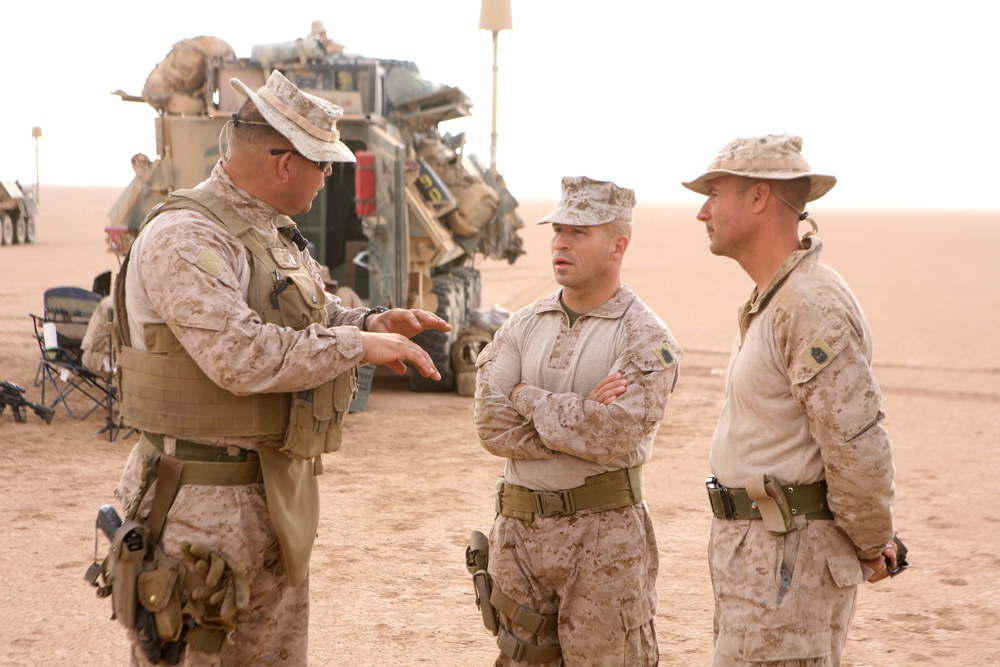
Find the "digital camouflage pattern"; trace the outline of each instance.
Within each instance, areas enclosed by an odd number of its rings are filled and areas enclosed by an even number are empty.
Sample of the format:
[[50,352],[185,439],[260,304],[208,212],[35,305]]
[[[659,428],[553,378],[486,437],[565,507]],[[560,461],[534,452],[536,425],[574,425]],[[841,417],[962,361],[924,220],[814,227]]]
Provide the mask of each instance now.
[[[654,439],[676,381],[682,353],[666,325],[624,284],[607,303],[578,318],[571,328],[557,292],[513,314],[478,358],[475,416],[479,437],[487,450],[506,459],[504,477],[508,482],[536,490],[562,490],[582,485],[589,476],[643,464],[651,458]],[[495,586],[521,605],[540,613],[559,611],[558,638],[567,664],[654,665],[658,658],[653,620],[657,603],[655,585],[658,564],[655,538],[645,503],[596,514],[588,510],[525,521],[499,516],[491,532],[489,569]],[[627,391],[607,406],[585,398],[599,381],[617,370],[628,380]],[[506,629],[530,645],[552,644],[556,637],[532,636],[502,617]],[[519,391],[513,403],[508,397],[515,384],[528,384]],[[530,664],[512,661],[501,653],[498,665]]]
[[599,181],[585,177],[563,177],[561,184],[561,195],[556,209],[535,223],[540,225],[549,223],[582,226],[591,226],[605,224],[616,220],[631,223],[635,200],[634,190],[620,187],[609,181]]
[[499,515],[491,530],[489,571],[495,586],[523,606],[544,614],[558,613],[558,628],[535,636],[502,616],[501,623],[516,637],[529,644],[543,646],[560,643],[564,662],[534,663],[512,660],[501,653],[496,664],[507,666],[555,667],[562,665],[640,667],[658,664],[658,646],[653,618],[657,607],[656,579],[658,571],[658,554],[652,520],[644,503],[598,513],[587,510],[564,516],[538,517],[529,522]]
[[[731,357],[723,407],[709,456],[712,472],[726,487],[745,488],[751,479],[767,474],[790,486],[827,480],[829,508],[836,520],[807,522],[797,517],[797,531],[778,537],[767,532],[761,521],[713,520],[710,562],[716,597],[716,665],[740,665],[747,661],[823,658],[802,664],[837,665],[853,610],[857,585],[866,578],[859,560],[876,559],[894,534],[891,506],[895,495],[891,440],[882,426],[881,393],[871,369],[871,335],[862,312],[849,288],[833,270],[819,263],[823,243],[815,236],[805,237],[801,249],[788,257],[764,292],[754,292],[740,311],[740,330]],[[783,562],[791,580],[779,605],[778,600]]]
[[[215,383],[237,395],[301,390],[328,382],[358,363],[364,354],[357,326],[366,309],[343,310],[330,300],[331,328],[313,324],[300,331],[265,324],[247,302],[250,269],[244,246],[216,223],[189,209],[163,212],[146,227],[133,245],[126,275],[126,307],[133,346],[144,350],[143,327],[165,322],[190,355]],[[304,665],[308,624],[308,580],[294,589],[289,585],[266,504],[263,483],[243,486],[181,486],[167,519],[160,543],[167,556],[179,557],[181,541],[198,541],[246,566],[251,591],[249,608],[237,615],[237,631],[218,655],[185,649],[185,665]],[[216,195],[251,224],[267,245],[277,245],[276,211],[237,188],[219,164],[208,181],[198,186]],[[115,495],[126,509],[132,504],[143,470],[142,456],[133,450]],[[279,442],[259,442],[249,437],[222,436],[206,444],[256,449]],[[140,517],[146,516],[155,485],[140,508]],[[139,657],[132,664],[144,664]]]
[[[219,653],[211,653],[185,648],[180,666],[185,667],[210,667],[235,666],[288,667],[306,665],[309,616],[309,580],[294,588],[289,585],[281,560],[277,539],[269,518],[263,483],[239,486],[180,486],[164,527],[159,545],[167,557],[182,560],[181,544],[199,542],[245,566],[250,590],[250,606],[235,615],[236,630]],[[115,494],[123,508],[128,509],[136,497],[143,469],[142,455],[133,450]],[[137,517],[142,521],[148,516],[157,485],[154,481],[139,507]],[[133,643],[130,666],[145,667],[150,665],[131,632]]]

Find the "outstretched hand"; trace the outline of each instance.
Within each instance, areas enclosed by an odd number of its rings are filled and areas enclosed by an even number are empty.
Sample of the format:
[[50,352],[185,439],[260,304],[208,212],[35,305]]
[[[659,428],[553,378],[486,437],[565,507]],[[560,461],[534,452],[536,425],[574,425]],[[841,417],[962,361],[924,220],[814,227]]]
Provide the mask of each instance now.
[[364,361],[368,363],[385,366],[398,374],[404,374],[406,370],[406,362],[412,363],[421,375],[436,380],[440,380],[440,374],[427,352],[404,336],[396,333],[383,333],[361,332],[362,344],[365,354]]
[[395,308],[384,312],[370,315],[366,324],[368,332],[379,333],[394,333],[410,338],[420,332],[429,329],[433,329],[445,332],[451,331],[451,325],[435,314],[424,310]]

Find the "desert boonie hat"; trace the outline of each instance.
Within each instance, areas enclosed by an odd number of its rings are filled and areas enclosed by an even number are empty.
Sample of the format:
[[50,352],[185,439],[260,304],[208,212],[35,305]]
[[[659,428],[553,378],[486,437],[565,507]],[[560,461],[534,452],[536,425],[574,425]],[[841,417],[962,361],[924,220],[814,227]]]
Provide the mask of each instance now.
[[340,141],[340,134],[335,125],[344,114],[341,108],[327,101],[302,91],[278,71],[273,71],[264,86],[254,92],[236,78],[231,78],[230,83],[235,90],[251,100],[265,119],[275,130],[288,139],[299,152],[307,158],[314,161],[355,162],[355,157],[349,148]]
[[832,189],[838,180],[833,176],[812,173],[809,165],[801,155],[802,139],[796,135],[783,134],[734,139],[722,148],[705,173],[693,180],[681,183],[685,187],[700,194],[707,195],[710,181],[724,175],[734,175],[748,178],[786,180],[806,177],[810,182],[810,190],[806,201],[812,201],[821,197]]
[[536,224],[550,223],[577,226],[591,226],[605,224],[617,220],[632,223],[632,211],[635,204],[635,195],[633,190],[620,187],[610,181],[599,181],[582,176],[580,177],[563,177],[561,196],[556,209],[541,219]]

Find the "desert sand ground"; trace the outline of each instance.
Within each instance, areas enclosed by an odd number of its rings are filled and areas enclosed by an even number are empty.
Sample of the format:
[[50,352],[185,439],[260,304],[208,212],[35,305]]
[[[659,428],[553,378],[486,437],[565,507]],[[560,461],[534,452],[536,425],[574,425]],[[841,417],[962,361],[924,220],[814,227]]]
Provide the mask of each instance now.
[[[1000,212],[828,210],[813,209],[826,245],[824,258],[848,280],[863,304],[876,339],[875,366],[885,394],[886,425],[894,440],[897,474],[896,519],[914,567],[894,580],[862,587],[844,661],[849,666],[966,665],[1000,664],[1000,520],[994,495],[1000,469]],[[325,457],[322,520],[312,568],[310,665],[423,665],[464,667],[491,664],[496,650],[480,619],[463,559],[470,530],[487,530],[493,518],[491,491],[503,464],[480,447],[474,433],[472,399],[454,394],[413,394],[405,382],[379,374],[365,412],[350,415],[341,452]],[[712,600],[705,555],[710,519],[704,488],[709,444],[723,392],[723,373],[735,327],[735,309],[752,287],[734,261],[711,256],[694,206],[640,206],[623,277],[668,323],[687,355],[645,478],[660,549],[658,633],[663,665],[707,665],[712,651]],[[94,555],[96,509],[108,501],[135,436],[111,442],[100,430],[102,416],[73,421],[60,407],[49,426],[30,413],[26,424],[16,424],[8,410],[0,420],[0,665],[114,666],[127,664],[124,633],[81,576]],[[0,247],[0,377],[26,387],[31,401],[41,398],[33,380],[39,353],[28,314],[40,312],[43,289],[58,285],[90,286],[95,275],[119,265],[105,249],[102,228],[118,190],[48,187],[43,189],[36,244]],[[533,224],[554,202],[521,202],[527,255],[515,262],[483,263],[484,305],[516,309],[554,290],[547,252],[548,229]]]

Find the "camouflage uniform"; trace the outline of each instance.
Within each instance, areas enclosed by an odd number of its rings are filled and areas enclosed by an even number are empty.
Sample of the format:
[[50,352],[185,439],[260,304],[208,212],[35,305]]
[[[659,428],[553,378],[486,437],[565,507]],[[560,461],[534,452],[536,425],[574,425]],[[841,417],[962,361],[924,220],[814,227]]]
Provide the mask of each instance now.
[[[723,408],[713,441],[710,462],[713,473],[726,488],[746,488],[752,478],[768,473],[789,486],[827,480],[827,501],[835,521],[794,518],[795,530],[783,535],[770,534],[760,520],[714,520],[710,544],[710,566],[715,594],[715,665],[838,665],[855,605],[856,587],[867,578],[859,560],[877,559],[894,533],[891,509],[894,493],[891,441],[882,426],[881,393],[871,370],[871,336],[862,311],[846,284],[833,270],[819,263],[821,239],[807,235],[800,250],[790,254],[763,293],[755,291],[740,311],[740,329],[731,358]],[[791,579],[782,586],[782,565]]]
[[[259,315],[246,304],[250,269],[244,246],[219,225],[193,210],[163,212],[146,227],[133,245],[126,280],[126,307],[133,346],[145,350],[143,326],[165,322],[195,361],[216,384],[237,395],[296,391],[326,383],[360,362],[364,354],[358,325],[366,309],[343,310],[330,298],[331,328],[314,325],[300,331],[263,324]],[[225,665],[302,665],[306,663],[308,616],[308,580],[293,588],[286,576],[264,494],[263,483],[238,486],[180,486],[159,542],[167,557],[181,558],[181,542],[199,542],[245,565],[250,586],[250,607],[236,615],[237,631],[218,654],[186,649],[181,664],[189,667]],[[276,240],[275,210],[236,187],[219,163],[208,180],[197,187],[218,196],[268,240]],[[143,456],[133,450],[115,495],[126,510],[135,500],[143,470]],[[173,437],[224,447],[254,450],[281,442],[259,442],[252,438],[228,436],[209,441],[174,432]],[[224,262],[212,276],[196,260],[203,248],[212,251]],[[148,516],[156,482],[142,500],[137,518]],[[131,664],[149,664],[136,646]],[[165,438],[165,453],[170,455],[173,438]]]
[[[643,464],[650,459],[654,438],[676,380],[681,352],[666,325],[625,285],[603,305],[580,317],[571,327],[559,291],[512,315],[479,357],[475,417],[484,448],[506,459],[504,478],[510,483],[536,490],[570,489],[583,484],[586,477]],[[506,629],[527,644],[542,646],[560,644],[565,665],[654,665],[659,660],[654,624],[658,554],[651,520],[645,502],[602,512],[585,511],[523,520],[499,515],[491,531],[489,569],[495,586],[520,605],[542,614],[558,613],[558,629],[533,635],[500,615]],[[618,370],[628,381],[627,391],[607,406],[585,398],[600,380]],[[497,665],[543,664],[514,661],[501,653]],[[512,401],[507,397],[517,383],[525,383]]]

